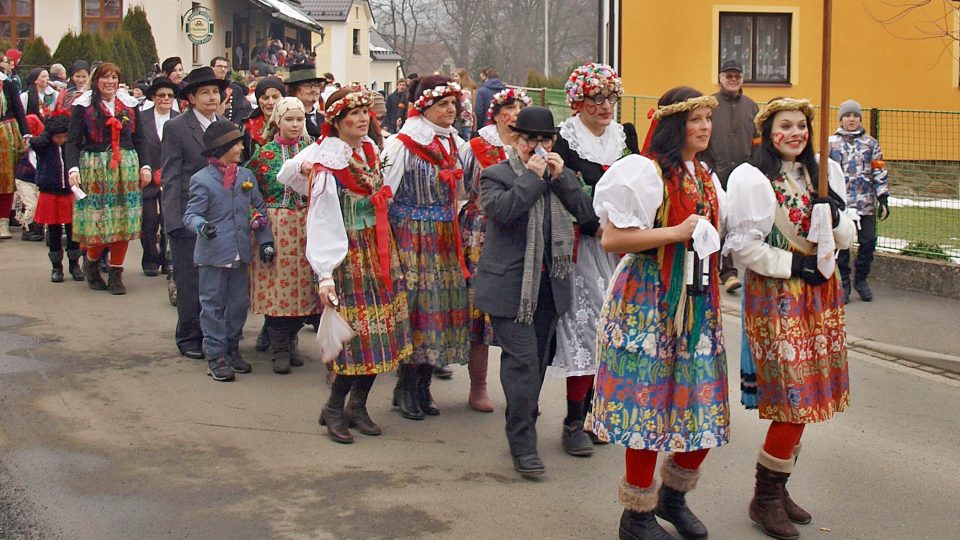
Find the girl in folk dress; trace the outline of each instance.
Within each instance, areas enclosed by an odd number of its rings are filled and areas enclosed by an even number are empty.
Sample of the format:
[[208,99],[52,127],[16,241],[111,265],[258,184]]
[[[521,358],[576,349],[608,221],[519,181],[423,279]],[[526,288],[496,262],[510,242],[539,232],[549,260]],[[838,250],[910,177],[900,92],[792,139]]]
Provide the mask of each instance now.
[[28,127],[22,104],[17,91],[17,83],[0,72],[0,132],[0,239],[7,239],[11,238],[9,230],[9,218],[13,203],[15,188],[15,171],[21,156],[25,149],[24,142],[24,136],[29,134]]
[[395,401],[404,417],[417,420],[440,412],[429,391],[434,368],[454,363],[468,363],[469,337],[469,302],[465,278],[468,274],[457,217],[458,193],[463,179],[457,151],[461,142],[452,126],[459,110],[460,87],[445,77],[430,76],[421,79],[412,94],[410,116],[398,134],[387,141],[381,157],[385,163],[384,182],[393,189],[394,198],[389,210],[391,223],[400,249],[400,259],[404,274],[398,286],[409,293],[410,321],[414,343],[413,355],[400,365],[400,379],[395,394]]
[[[281,182],[310,197],[310,207],[307,220],[307,258],[320,279],[319,296],[327,309],[336,309],[357,334],[333,363],[337,375],[320,419],[335,442],[346,443],[354,441],[348,427],[355,426],[363,435],[381,435],[381,428],[371,420],[366,407],[368,395],[377,375],[392,370],[411,355],[412,345],[408,316],[407,293],[401,288],[402,274],[397,248],[388,221],[387,205],[393,191],[382,180],[379,161],[374,143],[366,134],[368,130],[370,95],[361,89],[345,88],[334,93],[327,100],[324,131],[329,134],[285,163],[277,177]],[[350,398],[345,410],[345,399],[349,392]]]
[[[509,126],[514,125],[519,111],[530,104],[530,99],[522,89],[508,89],[494,95],[487,113],[489,123],[467,144],[461,146],[460,157],[464,171],[464,186],[468,199],[459,214],[459,223],[463,240],[465,260],[471,275],[475,275],[484,240],[486,220],[480,205],[480,178],[483,170],[506,159],[508,151],[513,152],[512,143],[514,136]],[[468,280],[470,303],[470,358],[468,367],[471,381],[469,399],[470,407],[481,412],[491,412],[495,409],[488,396],[486,383],[489,347],[493,342],[493,331],[489,316],[475,307],[474,300],[475,293],[472,280]]]
[[297,98],[282,98],[276,105],[264,132],[267,142],[256,149],[253,156],[246,165],[257,177],[260,191],[267,206],[267,217],[275,239],[276,253],[274,260],[267,264],[255,259],[252,264],[251,305],[253,312],[264,315],[272,352],[272,365],[274,373],[289,373],[291,366],[303,366],[303,361],[298,352],[297,334],[302,326],[302,318],[320,313],[321,305],[314,283],[312,270],[305,256],[306,240],[307,198],[277,181],[277,175],[284,163],[297,155],[311,143],[305,141],[305,113],[302,103]]
[[[596,368],[596,341],[598,320],[606,289],[617,262],[617,256],[603,251],[599,243],[603,231],[596,219],[578,225],[578,236],[573,276],[573,303],[570,310],[560,319],[557,329],[556,353],[552,359],[553,372],[566,376],[567,396],[567,411],[561,439],[564,450],[571,455],[587,457],[593,454],[593,441],[584,431]],[[569,105],[574,112],[573,116],[560,124],[560,136],[554,149],[570,169],[577,173],[586,192],[592,196],[594,187],[606,169],[637,146],[635,137],[629,142],[624,126],[614,121],[615,106],[622,93],[622,82],[615,70],[604,64],[587,64],[575,69],[565,85]]]
[[[626,157],[611,167],[597,186],[593,205],[606,229],[601,243],[606,251],[626,253],[615,272],[600,319],[596,395],[593,402],[593,430],[600,439],[626,446],[626,476],[620,481],[620,500],[625,508],[620,521],[620,539],[671,539],[654,516],[670,521],[685,539],[706,539],[708,531],[686,505],[685,494],[696,486],[707,451],[728,443],[729,416],[725,349],[721,331],[716,252],[703,262],[708,271],[697,280],[686,279],[686,266],[694,266],[690,240],[699,221],[706,220],[716,230],[722,221],[724,196],[717,178],[699,156],[708,148],[716,99],[684,86],[669,91],[659,99],[648,156]],[[671,452],[661,467],[662,485],[658,492],[653,482],[659,452]]]
[[[141,168],[138,153],[141,134],[136,128],[137,100],[119,88],[120,70],[115,64],[105,63],[97,67],[91,78],[91,89],[74,101],[69,134],[65,154],[71,186],[79,186],[88,196],[75,201],[74,218],[74,236],[88,251],[84,270],[89,287],[94,290],[108,290],[113,294],[126,294],[122,280],[123,264],[129,241],[139,238],[141,226],[141,188],[151,181],[150,167]],[[109,246],[109,281],[105,283],[99,269],[99,259]]]
[[[842,290],[833,261],[833,249],[848,249],[855,236],[855,227],[843,210],[844,180],[838,166],[830,163],[830,197],[817,197],[818,167],[808,136],[813,130],[813,108],[807,100],[773,99],[758,113],[755,123],[762,140],[754,165],[744,164],[733,171],[728,182],[730,205],[725,252],[732,252],[737,266],[746,266],[743,317],[745,343],[741,353],[743,401],[748,408],[758,408],[760,418],[772,421],[758,458],[755,493],[749,512],[750,518],[775,538],[796,538],[800,535],[793,523],[810,523],[811,515],[793,502],[785,488],[800,449],[800,440],[806,424],[826,421],[849,405],[849,389]],[[818,260],[818,245],[824,256]]]

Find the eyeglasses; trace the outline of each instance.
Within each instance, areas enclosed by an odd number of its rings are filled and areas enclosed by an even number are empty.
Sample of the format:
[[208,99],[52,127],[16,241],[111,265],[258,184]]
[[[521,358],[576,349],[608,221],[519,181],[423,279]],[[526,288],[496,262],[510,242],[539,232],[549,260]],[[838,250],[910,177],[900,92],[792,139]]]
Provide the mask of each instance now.
[[156,93],[154,96],[155,99],[172,99],[175,97],[174,94],[170,93]]
[[539,144],[545,147],[548,147],[553,145],[556,139],[552,137],[536,136],[522,134],[518,134],[519,139],[527,145],[533,147],[537,146]]
[[734,72],[728,72],[723,74],[723,75],[726,79],[730,79],[737,80],[743,79],[743,75],[742,73]]
[[606,94],[606,95],[601,92],[593,95],[588,98],[596,105],[602,105],[606,101],[612,105],[614,105],[619,101],[620,97],[618,93]]

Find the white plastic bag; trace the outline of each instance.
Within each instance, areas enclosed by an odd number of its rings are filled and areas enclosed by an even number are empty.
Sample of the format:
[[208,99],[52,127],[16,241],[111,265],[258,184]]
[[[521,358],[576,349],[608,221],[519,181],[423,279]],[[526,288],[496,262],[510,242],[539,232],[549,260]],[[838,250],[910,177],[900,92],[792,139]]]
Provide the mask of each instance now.
[[320,347],[322,361],[327,364],[332,363],[337,357],[345,344],[351,340],[355,334],[349,325],[337,312],[334,308],[326,307],[323,311],[319,325],[316,339]]

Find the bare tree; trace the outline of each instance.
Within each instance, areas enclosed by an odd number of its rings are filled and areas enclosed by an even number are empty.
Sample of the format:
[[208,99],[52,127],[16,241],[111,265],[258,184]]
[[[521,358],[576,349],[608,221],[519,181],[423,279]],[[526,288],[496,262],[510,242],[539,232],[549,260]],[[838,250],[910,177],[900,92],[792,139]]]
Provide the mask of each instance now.
[[951,28],[960,8],[960,3],[954,0],[918,0],[906,2],[894,2],[882,0],[878,2],[882,7],[876,12],[867,5],[863,5],[865,12],[878,23],[882,24],[889,33],[895,37],[906,40],[938,40],[943,42],[943,47],[935,62],[945,54],[952,54],[953,43],[960,40],[960,28]]
[[417,44],[431,17],[432,8],[430,2],[422,0],[372,0],[371,5],[379,22],[378,29],[388,42],[403,59],[405,66],[413,63]]
[[471,53],[476,43],[481,37],[485,21],[482,15],[494,10],[496,2],[489,0],[440,0],[441,12],[434,20],[433,27],[435,34],[445,46],[456,64],[460,66],[470,66],[473,59]]

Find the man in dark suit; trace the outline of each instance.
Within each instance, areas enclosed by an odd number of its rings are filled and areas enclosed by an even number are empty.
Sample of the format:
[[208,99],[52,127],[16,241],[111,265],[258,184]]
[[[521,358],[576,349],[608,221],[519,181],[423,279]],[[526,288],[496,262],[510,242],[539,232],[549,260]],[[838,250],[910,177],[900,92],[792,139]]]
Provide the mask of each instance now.
[[225,57],[217,56],[209,63],[218,79],[226,80],[228,85],[224,92],[223,99],[221,106],[223,116],[238,126],[242,126],[253,110],[252,105],[246,98],[248,92],[240,85],[229,80],[230,68],[230,63]]
[[560,316],[570,308],[572,292],[571,274],[574,243],[573,221],[588,223],[597,220],[590,201],[573,172],[565,167],[561,157],[551,151],[557,135],[550,110],[540,107],[527,107],[520,112],[513,130],[517,132],[516,155],[483,171],[481,178],[481,200],[487,219],[486,236],[475,280],[475,307],[489,314],[497,341],[501,348],[501,381],[507,401],[506,430],[515,469],[526,478],[543,475],[544,466],[537,452],[536,422],[539,395],[547,365],[546,352]]
[[151,166],[153,177],[151,183],[141,189],[143,203],[141,237],[143,252],[141,264],[144,274],[148,276],[157,276],[160,270],[165,274],[169,273],[169,263],[166,258],[166,240],[161,217],[160,198],[160,187],[162,164],[162,149],[161,144],[165,123],[180,114],[172,109],[177,96],[177,86],[166,77],[157,77],[146,91],[147,107],[137,116],[140,123],[138,130],[143,134],[142,145],[143,165]]
[[306,112],[306,126],[307,132],[313,139],[319,139],[323,122],[324,105],[321,101],[321,95],[327,82],[325,78],[317,74],[316,65],[298,64],[290,67],[289,76],[285,82],[288,96],[299,98],[303,104]]
[[192,71],[184,80],[179,97],[189,103],[189,109],[165,125],[162,143],[162,171],[161,176],[163,221],[171,248],[174,281],[177,288],[177,302],[178,320],[175,337],[178,348],[183,356],[195,359],[204,359],[202,348],[203,334],[200,326],[199,275],[193,260],[197,234],[184,226],[182,221],[189,197],[190,178],[198,171],[208,165],[208,160],[202,153],[204,149],[203,135],[209,125],[220,118],[216,113],[221,103],[221,95],[228,82],[216,78],[211,67],[202,67]]

